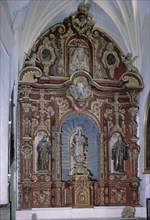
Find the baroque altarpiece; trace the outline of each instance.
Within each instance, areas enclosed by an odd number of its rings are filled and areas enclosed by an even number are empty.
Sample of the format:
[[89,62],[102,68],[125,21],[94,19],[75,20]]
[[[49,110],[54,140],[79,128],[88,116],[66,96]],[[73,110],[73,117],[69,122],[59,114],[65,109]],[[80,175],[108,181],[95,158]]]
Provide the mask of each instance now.
[[20,73],[19,80],[18,109],[19,124],[18,125],[18,150],[19,156],[18,197],[19,209],[25,209],[45,207],[86,207],[116,205],[128,205],[139,206],[139,190],[140,180],[138,176],[138,158],[140,147],[138,143],[137,131],[138,95],[144,86],[138,70],[133,64],[135,58],[130,53],[125,55],[113,40],[105,33],[101,30],[97,28],[89,12],[89,5],[83,3],[78,6],[77,10],[62,22],[53,26],[40,36],[26,56],[23,68]]

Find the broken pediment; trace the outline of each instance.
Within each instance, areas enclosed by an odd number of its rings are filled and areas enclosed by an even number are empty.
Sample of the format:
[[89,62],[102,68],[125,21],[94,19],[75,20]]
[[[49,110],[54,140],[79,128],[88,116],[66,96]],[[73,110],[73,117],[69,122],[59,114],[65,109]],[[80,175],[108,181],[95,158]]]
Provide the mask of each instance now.
[[[123,86],[125,82],[122,77],[125,72],[139,74],[138,69],[132,64],[138,57],[133,57],[131,53],[124,55],[123,53],[114,41],[108,35],[97,28],[95,22],[94,22],[90,13],[90,5],[88,4],[80,3],[76,11],[73,13],[61,23],[59,23],[51,27],[38,38],[29,52],[25,56],[24,66],[20,74],[24,73],[26,76],[32,73],[25,73],[24,68],[29,67],[35,68],[39,68],[42,74],[39,78],[49,81],[49,79],[62,78],[70,77],[75,71],[85,71],[91,76],[93,80],[103,81],[104,85],[107,84],[111,86],[114,82],[117,84],[117,87]],[[143,84],[142,79],[140,84]],[[140,79],[140,74],[138,78]]]

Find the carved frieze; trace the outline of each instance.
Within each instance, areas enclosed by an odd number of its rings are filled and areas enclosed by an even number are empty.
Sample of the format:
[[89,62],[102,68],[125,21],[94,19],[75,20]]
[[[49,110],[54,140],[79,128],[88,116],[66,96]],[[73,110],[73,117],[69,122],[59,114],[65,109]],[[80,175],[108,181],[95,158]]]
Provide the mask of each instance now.
[[136,143],[137,139],[137,126],[138,126],[136,121],[136,117],[138,112],[138,108],[136,107],[131,107],[131,109],[130,107],[128,111],[130,115],[130,122],[129,126],[131,138],[131,141],[134,142],[135,141]]
[[103,104],[103,103],[107,103],[108,101],[108,99],[102,100],[104,99],[97,99],[91,103],[91,110],[98,119],[100,120],[101,114],[101,112],[100,111]]
[[31,201],[30,203],[31,199],[31,187],[30,183],[26,182],[25,184],[24,182],[23,189],[23,199],[22,197],[23,201],[23,206],[25,209],[29,209],[31,206]]
[[58,106],[59,110],[59,119],[61,119],[61,117],[69,111],[70,111],[69,107],[69,103],[68,103],[67,99],[65,99],[61,97],[55,97],[57,98],[52,98],[52,100],[55,100]]
[[21,151],[22,155],[23,159],[22,157],[23,161],[24,176],[25,180],[26,178],[28,179],[30,177],[31,173],[31,157],[33,153],[32,151],[32,147],[30,146],[26,146],[22,147]]
[[121,204],[119,203],[125,204],[126,202],[126,188],[123,186],[122,186],[121,182],[118,182],[113,188],[112,186],[111,193],[111,203],[114,204]]
[[50,199],[51,191],[49,187],[48,188],[43,186],[44,185],[40,184],[39,187],[33,190],[33,207],[47,207],[51,206],[51,201]]

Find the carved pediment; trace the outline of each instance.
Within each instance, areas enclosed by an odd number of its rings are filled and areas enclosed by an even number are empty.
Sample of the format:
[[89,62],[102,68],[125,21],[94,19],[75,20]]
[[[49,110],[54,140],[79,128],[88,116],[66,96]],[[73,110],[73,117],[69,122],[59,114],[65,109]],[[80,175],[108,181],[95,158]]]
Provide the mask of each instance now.
[[80,3],[77,9],[78,10],[73,13],[61,23],[59,23],[51,27],[37,39],[30,51],[26,54],[25,58],[24,67],[21,72],[20,79],[22,81],[22,72],[26,73],[25,72],[25,67],[31,68],[38,68],[42,72],[40,78],[46,80],[52,79],[58,77],[60,78],[71,77],[72,74],[78,71],[85,71],[89,73],[93,80],[97,80],[106,81],[113,83],[115,81],[119,82],[125,72],[140,73],[132,64],[138,56],[134,57],[133,58],[131,53],[129,53],[125,56],[115,42],[106,34],[96,27],[95,22],[94,22],[90,13],[90,5],[88,4]]

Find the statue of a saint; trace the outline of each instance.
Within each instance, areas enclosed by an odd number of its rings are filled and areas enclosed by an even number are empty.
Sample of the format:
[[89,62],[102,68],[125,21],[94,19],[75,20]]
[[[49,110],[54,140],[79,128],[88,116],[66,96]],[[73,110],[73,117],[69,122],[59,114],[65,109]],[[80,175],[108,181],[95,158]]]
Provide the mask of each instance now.
[[77,42],[77,47],[75,48],[71,48],[70,51],[70,73],[72,73],[78,70],[82,70],[89,71],[89,56],[88,51],[85,45],[83,45],[79,42]]
[[114,170],[117,172],[124,172],[124,160],[127,160],[129,155],[128,154],[128,145],[127,145],[122,141],[122,137],[120,136],[119,136],[117,141],[115,143],[112,148],[112,160],[115,160],[113,161],[114,163]]
[[74,82],[70,87],[70,91],[73,97],[77,100],[81,101],[86,99],[90,96],[91,92],[91,87],[88,82],[86,78],[82,76],[78,76],[80,77],[76,77],[74,80]]
[[85,85],[81,82],[77,82],[76,85],[76,87],[78,98],[83,98],[84,97],[84,93]]
[[70,170],[69,175],[71,180],[79,180],[81,177],[82,181],[84,179],[91,179],[93,175],[92,174],[88,168],[86,163],[88,147],[88,138],[83,134],[84,128],[82,125],[77,125],[76,128],[76,130],[71,140],[71,152],[73,159],[72,169]]
[[42,172],[44,171],[48,171],[49,161],[49,155],[51,151],[51,144],[47,141],[47,137],[48,136],[44,135],[41,141],[40,140],[37,146],[38,157],[37,160],[37,170]]
[[83,133],[83,127],[79,125],[77,126],[76,127],[76,132],[73,137],[71,144],[72,156],[74,157],[75,161],[79,159],[82,161],[86,160],[85,159],[86,153],[88,149],[88,139]]

